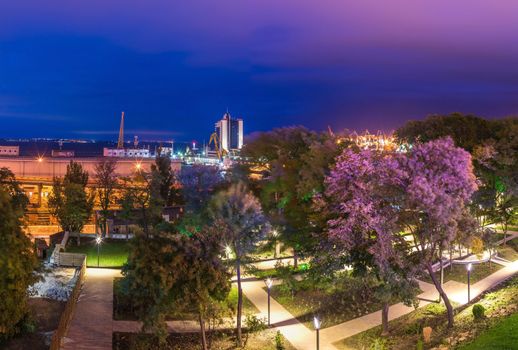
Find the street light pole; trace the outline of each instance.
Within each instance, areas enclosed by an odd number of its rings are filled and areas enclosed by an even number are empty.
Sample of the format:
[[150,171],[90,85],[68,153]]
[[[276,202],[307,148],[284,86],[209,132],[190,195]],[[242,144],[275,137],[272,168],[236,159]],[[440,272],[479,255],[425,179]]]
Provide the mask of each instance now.
[[469,263],[467,266],[467,272],[468,288],[468,304],[470,301],[470,276],[472,267],[472,263]]
[[99,235],[96,239],[97,249],[97,267],[99,267],[100,250],[100,245],[102,241],[102,239]]
[[316,350],[319,350],[319,332],[321,325],[321,321],[317,318],[319,317],[314,317],[313,321],[315,329],[316,329]]
[[265,283],[267,287],[268,299],[268,326],[270,326],[270,304],[271,288],[273,284],[273,282],[271,278],[267,278],[269,279],[266,279]]

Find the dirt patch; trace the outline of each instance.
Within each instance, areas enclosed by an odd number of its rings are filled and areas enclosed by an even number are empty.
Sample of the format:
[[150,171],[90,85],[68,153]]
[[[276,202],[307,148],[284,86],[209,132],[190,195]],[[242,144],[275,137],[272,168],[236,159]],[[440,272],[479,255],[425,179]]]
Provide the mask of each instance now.
[[44,298],[30,298],[28,302],[29,307],[35,326],[35,331],[32,333],[27,333],[21,334],[5,343],[6,344],[0,344],[1,349],[12,350],[24,350],[28,349],[33,350],[49,350],[50,339],[54,330],[58,327],[61,315],[65,307],[65,302]]

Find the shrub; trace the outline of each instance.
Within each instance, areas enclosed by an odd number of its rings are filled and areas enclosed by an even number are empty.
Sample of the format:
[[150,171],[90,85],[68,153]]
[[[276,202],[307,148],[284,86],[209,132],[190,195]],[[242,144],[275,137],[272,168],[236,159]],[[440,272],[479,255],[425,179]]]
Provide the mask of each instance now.
[[475,304],[472,309],[472,312],[475,320],[479,320],[484,318],[485,316],[485,307],[480,304]]
[[387,350],[388,348],[387,343],[386,345],[386,340],[382,338],[376,338],[371,344],[369,348],[369,350]]
[[275,336],[275,346],[276,350],[285,350],[285,348],[282,337],[280,331],[277,331],[276,335]]

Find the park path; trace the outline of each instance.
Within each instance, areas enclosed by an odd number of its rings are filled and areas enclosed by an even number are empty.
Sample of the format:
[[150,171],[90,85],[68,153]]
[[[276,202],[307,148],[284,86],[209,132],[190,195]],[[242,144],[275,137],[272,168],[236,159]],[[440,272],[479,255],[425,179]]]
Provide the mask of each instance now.
[[[140,323],[133,321],[116,321],[112,320],[113,310],[113,277],[120,277],[120,270],[88,268],[84,285],[68,332],[62,348],[66,350],[79,349],[88,349],[105,350],[112,349],[112,332],[117,331],[125,331],[134,332],[140,330]],[[309,329],[301,323],[279,303],[271,297],[271,321],[272,327],[280,331],[287,340],[298,350],[311,350],[315,349],[316,335],[314,329]],[[377,326],[381,325],[381,311],[377,311],[370,314],[324,329],[320,330],[320,350],[337,350],[333,343]],[[518,261],[508,263],[495,261],[505,266],[501,269],[471,286],[471,297],[474,298],[518,273]],[[247,279],[242,284],[244,294],[256,307],[260,311],[259,316],[267,319],[267,293],[264,289],[264,284],[263,280]],[[462,305],[467,303],[467,284],[449,281],[442,285],[450,299]],[[421,300],[420,307],[424,306],[438,299],[438,294],[432,284],[419,281],[420,286],[423,293],[418,296]],[[170,331],[180,332],[197,331],[199,326],[195,321],[170,321],[166,323]],[[390,307],[389,319],[392,320],[414,311],[414,307],[408,307],[400,303]],[[518,234],[513,231],[513,238]]]
[[[316,334],[314,330],[310,330],[301,323],[279,303],[275,299],[271,298],[271,321],[272,327],[281,332],[284,337],[298,350],[314,350],[316,346]],[[250,280],[242,283],[243,292],[246,296],[256,307],[260,312],[261,318],[268,318],[267,293],[263,288],[265,285],[262,280]],[[330,342],[324,341],[321,336],[320,345],[320,349],[325,350],[337,350]]]
[[62,349],[69,350],[82,349],[105,350],[112,350],[112,345],[113,321],[112,322],[113,308],[113,277],[120,277],[120,270],[107,269],[87,268],[86,273],[86,278],[67,334],[63,341]]

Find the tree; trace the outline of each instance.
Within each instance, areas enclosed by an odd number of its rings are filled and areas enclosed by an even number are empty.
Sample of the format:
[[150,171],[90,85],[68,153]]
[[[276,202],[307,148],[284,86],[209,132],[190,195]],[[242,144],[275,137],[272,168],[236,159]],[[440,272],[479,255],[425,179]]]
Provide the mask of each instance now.
[[214,221],[214,225],[220,228],[225,234],[225,240],[227,244],[232,250],[235,256],[234,263],[237,276],[238,292],[237,317],[237,341],[240,347],[242,343],[242,332],[241,327],[242,305],[243,301],[241,281],[241,269],[243,265],[246,265],[249,259],[248,255],[255,249],[256,245],[265,235],[269,228],[268,222],[263,214],[259,200],[250,192],[249,192],[243,183],[238,183],[230,186],[228,189],[215,194],[209,206],[209,213]]
[[153,230],[152,235],[136,234],[135,239],[131,241],[131,249],[128,262],[123,269],[124,280],[123,285],[127,294],[131,296],[138,319],[143,322],[142,330],[152,332],[159,337],[160,342],[164,342],[166,337],[166,330],[165,317],[172,309],[187,312],[193,312],[198,315],[202,340],[203,350],[208,348],[205,330],[205,318],[211,303],[225,300],[230,290],[230,275],[220,258],[222,254],[222,248],[215,228],[205,228],[202,232],[191,237],[171,231],[165,231]]
[[114,192],[117,185],[117,175],[115,172],[117,165],[116,161],[112,158],[104,158],[95,165],[95,176],[96,188],[99,200],[100,212],[100,225],[102,237],[106,236],[107,232],[107,223],[110,213],[110,208],[114,201]]
[[330,210],[335,216],[329,222],[329,233],[335,245],[342,246],[355,275],[374,274],[380,283],[376,293],[383,303],[382,316],[382,328],[384,333],[388,333],[388,316],[390,302],[396,297],[409,305],[415,302],[415,293],[417,289],[415,263],[411,258],[411,250],[401,233],[402,229],[401,224],[398,220],[398,207],[394,205],[394,196],[398,191],[400,176],[399,166],[391,154],[378,153],[368,150],[357,152],[347,148],[338,159],[336,164],[326,182],[327,186],[326,195]]
[[413,236],[413,245],[420,261],[429,273],[432,280],[447,308],[449,326],[453,327],[453,309],[449,300],[440,283],[435,276],[432,265],[439,253],[448,247],[455,238],[460,223],[465,219],[466,207],[477,186],[471,162],[471,155],[462,149],[455,146],[451,138],[446,138],[415,145],[407,154],[398,157],[401,173],[400,198],[395,204],[399,207],[402,214],[400,218],[407,229]]
[[0,168],[0,175],[0,338],[12,335],[16,330],[16,326],[27,313],[27,288],[38,280],[35,273],[38,263],[31,241],[21,228],[25,207],[28,201],[15,179],[13,174],[7,168]]
[[335,157],[346,144],[340,144],[336,136],[325,133],[318,134],[301,127],[287,127],[260,134],[246,145],[242,152],[244,156],[252,160],[252,166],[249,170],[249,174],[253,174],[255,168],[264,168],[262,179],[256,181],[259,196],[264,209],[270,220],[279,230],[281,241],[294,248],[295,258],[295,268],[297,263],[297,257],[313,251],[318,242],[317,238],[325,226],[325,222],[320,220],[318,215],[314,215],[313,204],[313,198],[323,190],[323,181],[333,163]]
[[419,143],[424,143],[446,137],[451,137],[457,146],[463,148],[469,152],[472,152],[476,146],[481,144],[485,140],[491,138],[493,134],[492,129],[493,122],[473,115],[464,115],[460,113],[453,113],[449,115],[433,115],[429,116],[423,120],[415,121],[409,121],[404,125],[396,130],[395,135],[399,142],[412,144]]
[[155,163],[151,167],[151,176],[156,178],[158,184],[160,197],[163,202],[163,206],[172,206],[174,203],[179,201],[179,191],[176,185],[176,181],[175,176],[171,168],[171,160],[168,154],[164,154],[159,150],[155,159]]
[[67,166],[67,170],[63,179],[55,177],[53,181],[53,188],[48,201],[49,208],[56,217],[62,229],[66,232],[75,233],[77,238],[77,244],[80,245],[80,233],[86,223],[90,217],[92,212],[94,199],[94,193],[88,194],[86,190],[89,176],[87,172],[83,170],[81,164],[71,161]]
[[205,227],[201,232],[189,237],[182,235],[176,235],[174,239],[177,250],[176,257],[177,267],[173,269],[177,275],[177,281],[172,288],[171,293],[177,307],[185,310],[187,306],[194,307],[197,314],[200,326],[202,345],[203,350],[208,350],[205,324],[207,315],[212,304],[225,300],[230,290],[230,275],[226,266],[221,260],[223,250],[218,237],[220,231],[215,227]]
[[225,179],[222,173],[217,167],[199,165],[183,166],[179,175],[179,181],[181,185],[181,193],[185,203],[188,212],[195,213],[203,211],[208,203],[212,194],[225,185]]
[[[329,220],[330,232],[341,239],[351,254],[351,262],[356,269],[374,266],[378,270],[385,287],[392,291],[393,282],[402,280],[400,273],[405,271],[408,266],[419,264],[428,271],[434,284],[447,308],[449,325],[453,326],[453,310],[450,302],[435,274],[432,265],[438,258],[442,259],[441,252],[449,247],[458,234],[459,230],[468,230],[461,226],[471,222],[466,217],[466,206],[477,187],[469,153],[455,146],[450,138],[446,138],[415,145],[406,153],[392,153],[385,155],[374,155],[368,152],[355,153],[347,149],[339,159],[337,165],[328,181],[328,194],[332,200],[337,217]],[[413,240],[409,241],[403,240],[398,231],[403,229],[412,235]]]

